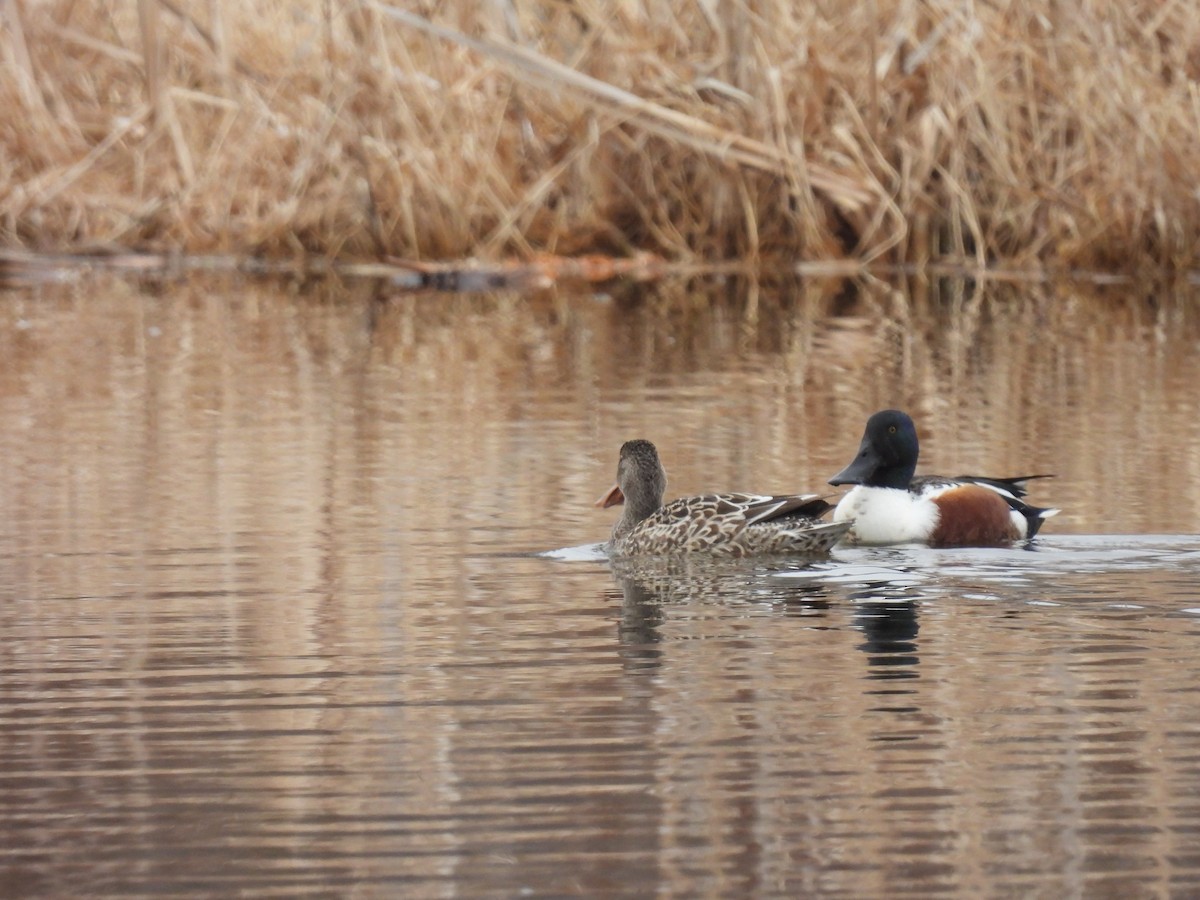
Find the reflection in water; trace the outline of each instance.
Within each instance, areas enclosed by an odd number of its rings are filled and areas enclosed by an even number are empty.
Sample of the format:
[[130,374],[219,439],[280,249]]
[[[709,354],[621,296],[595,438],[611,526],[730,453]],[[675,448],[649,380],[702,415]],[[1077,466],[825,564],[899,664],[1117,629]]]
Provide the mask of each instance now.
[[874,602],[860,606],[856,621],[866,638],[862,648],[869,658],[873,678],[891,680],[917,678],[917,673],[906,668],[918,665],[917,638],[919,629],[915,601]]
[[[781,573],[792,576],[807,570],[818,572],[823,563],[797,558],[781,557],[738,559],[691,554],[662,557],[631,557],[614,559],[608,564],[621,591],[622,615],[619,632],[623,648],[640,656],[639,650],[661,641],[660,629],[672,607],[710,608],[723,614],[748,606],[752,609],[780,609],[791,615],[819,616],[828,606],[829,589],[818,580],[808,581],[795,577],[784,579],[773,577]],[[654,652],[651,658],[657,661],[662,654]]]
[[633,578],[620,580],[621,617],[618,627],[618,636],[622,658],[648,669],[657,667],[662,655],[656,646],[662,639],[658,629],[665,621],[663,604],[652,591],[643,587]]
[[[393,296],[331,284],[291,292],[243,282],[194,280],[170,286],[84,281],[6,295],[0,307],[0,553],[6,596],[0,606],[0,872],[9,895],[400,894],[418,896],[1040,896],[1189,895],[1200,890],[1199,720],[1200,548],[1195,537],[1139,537],[1200,531],[1199,317],[1191,297],[1081,296],[1064,287],[798,283],[749,298],[733,283],[620,287],[613,296]],[[1057,472],[1043,498],[1062,507],[1036,551],[845,550],[826,560],[623,569],[584,554],[571,561],[512,555],[604,539],[612,520],[591,508],[623,439],[655,439],[670,462],[671,495],[742,489],[785,492],[820,488],[857,441],[865,412],[895,404],[916,414],[930,471]]]

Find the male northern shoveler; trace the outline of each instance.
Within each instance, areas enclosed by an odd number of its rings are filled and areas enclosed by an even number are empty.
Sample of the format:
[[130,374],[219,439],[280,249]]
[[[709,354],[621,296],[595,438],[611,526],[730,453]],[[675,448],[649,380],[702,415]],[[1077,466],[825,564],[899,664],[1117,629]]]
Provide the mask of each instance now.
[[662,502],[667,478],[654,445],[645,440],[631,440],[621,447],[616,483],[595,505],[605,508],[624,503],[623,515],[615,524],[607,547],[610,555],[621,556],[699,552],[717,555],[740,556],[764,554],[825,554],[851,528],[851,522],[831,523],[821,522],[819,517],[833,507],[818,495],[767,496],[741,493],[710,494],[677,499],[664,506]]
[[919,448],[915,426],[909,415],[897,410],[885,410],[870,416],[855,460],[828,481],[833,485],[856,485],[839,501],[832,519],[836,522],[854,522],[846,540],[851,543],[874,545],[924,543],[933,546],[1004,546],[1015,540],[1035,537],[1044,520],[1058,513],[1059,509],[1034,507],[1024,502],[1025,482],[1046,474],[1011,478],[914,476]]

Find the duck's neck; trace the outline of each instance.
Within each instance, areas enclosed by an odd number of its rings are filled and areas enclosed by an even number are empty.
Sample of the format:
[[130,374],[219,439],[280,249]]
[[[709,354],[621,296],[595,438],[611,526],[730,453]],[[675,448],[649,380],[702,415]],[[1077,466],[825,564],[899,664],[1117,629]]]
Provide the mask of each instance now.
[[864,484],[870,487],[881,487],[908,490],[915,474],[916,462],[879,466]]
[[625,499],[621,516],[614,525],[611,538],[613,542],[617,542],[626,536],[638,524],[656,511],[661,505],[662,492],[660,489],[655,497],[653,492],[631,491],[625,494]]

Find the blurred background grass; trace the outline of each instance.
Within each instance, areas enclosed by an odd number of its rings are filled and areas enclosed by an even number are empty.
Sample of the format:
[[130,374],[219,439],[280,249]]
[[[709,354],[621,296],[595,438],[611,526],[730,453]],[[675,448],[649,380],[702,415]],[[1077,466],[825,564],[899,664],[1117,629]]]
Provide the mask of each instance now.
[[1200,6],[1184,2],[1045,4],[1036,1],[703,2],[600,0],[419,4],[201,0],[10,0],[1,7],[0,246],[42,252],[114,250],[428,260],[647,250],[678,261],[854,258],[908,264],[937,260],[1092,269],[1193,268],[1200,247]]

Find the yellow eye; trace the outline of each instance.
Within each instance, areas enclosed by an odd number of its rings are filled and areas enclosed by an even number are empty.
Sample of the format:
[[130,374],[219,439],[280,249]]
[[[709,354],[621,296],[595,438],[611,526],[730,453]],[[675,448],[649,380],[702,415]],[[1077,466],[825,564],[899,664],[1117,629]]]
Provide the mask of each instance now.
[[889,433],[893,434],[897,432],[896,426],[892,425],[893,426],[889,426],[888,431]]

